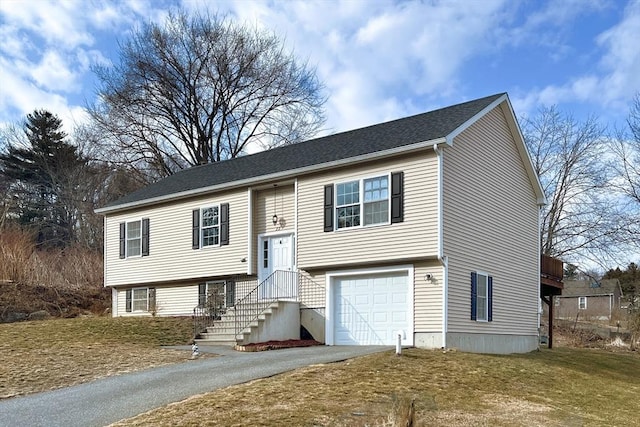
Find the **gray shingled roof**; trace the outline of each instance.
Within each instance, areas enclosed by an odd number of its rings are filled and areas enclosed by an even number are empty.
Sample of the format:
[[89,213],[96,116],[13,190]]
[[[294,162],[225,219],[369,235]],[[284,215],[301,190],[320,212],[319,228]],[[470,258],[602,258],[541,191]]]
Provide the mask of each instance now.
[[106,205],[105,208],[115,208],[120,205],[135,203],[193,190],[245,180],[282,172],[359,156],[445,137],[504,94],[502,93],[413,116],[319,138],[225,161],[190,168],[181,171]]
[[616,288],[619,288],[619,279],[605,279],[600,281],[590,280],[568,280],[564,281],[564,288],[561,296],[564,297],[588,296],[595,295],[602,295],[615,293]]

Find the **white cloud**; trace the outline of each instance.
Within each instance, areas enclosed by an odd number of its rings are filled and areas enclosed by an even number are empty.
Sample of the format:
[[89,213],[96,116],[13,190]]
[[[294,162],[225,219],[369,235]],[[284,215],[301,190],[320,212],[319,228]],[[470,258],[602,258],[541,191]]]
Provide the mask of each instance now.
[[[14,0],[2,0],[0,4],[0,32],[3,42],[0,46],[0,79],[2,86],[0,97],[0,120],[12,122],[23,119],[25,115],[38,108],[44,108],[61,117],[68,133],[74,123],[86,119],[83,108],[84,101],[92,96],[93,86],[88,83],[91,76],[89,71],[92,64],[105,64],[109,62],[105,54],[96,47],[97,41],[95,35],[103,36],[105,30],[117,35],[126,33],[136,21],[146,21],[164,13],[165,4],[146,0],[130,0],[126,2],[69,0],[63,2],[43,0],[26,2]],[[162,9],[154,9],[157,5]]]
[[34,68],[30,67],[29,73],[34,80],[36,84],[46,90],[61,91],[69,92],[78,90],[79,82],[77,81],[78,75],[68,67],[72,64],[69,57],[62,57],[60,53],[52,50],[47,50],[43,55],[39,63]]
[[[425,106],[416,106],[413,101],[418,96],[432,97],[455,93],[461,89],[457,74],[468,59],[485,51],[492,45],[487,32],[502,18],[499,10],[504,4],[503,0],[488,0],[481,2],[466,1],[434,3],[379,1],[374,2],[354,1],[336,3],[319,1],[253,2],[249,8],[245,2],[225,2],[221,7],[243,22],[274,30],[299,54],[308,55],[310,64],[316,66],[319,77],[326,84],[329,94],[327,109],[328,127],[335,132],[423,111]],[[193,7],[206,7],[200,2],[188,2]]]
[[533,107],[539,105],[553,105],[568,102],[575,102],[579,101],[591,104],[615,109],[622,112],[626,109],[631,98],[635,92],[640,91],[640,50],[636,47],[640,36],[640,0],[632,0],[626,7],[621,21],[597,37],[596,42],[603,50],[594,72],[571,77],[565,83],[547,85],[541,89],[537,88],[530,91],[514,103],[525,107],[527,112]]

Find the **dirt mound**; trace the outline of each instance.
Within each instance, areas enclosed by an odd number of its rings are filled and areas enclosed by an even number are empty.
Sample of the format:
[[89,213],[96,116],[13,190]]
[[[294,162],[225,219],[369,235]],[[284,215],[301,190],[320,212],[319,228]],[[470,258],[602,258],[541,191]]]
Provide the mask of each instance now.
[[5,281],[0,283],[0,322],[5,323],[47,317],[44,312],[53,317],[76,317],[82,314],[104,314],[111,306],[110,298],[111,294],[109,290],[101,287],[73,288],[59,288],[42,285],[30,285]]

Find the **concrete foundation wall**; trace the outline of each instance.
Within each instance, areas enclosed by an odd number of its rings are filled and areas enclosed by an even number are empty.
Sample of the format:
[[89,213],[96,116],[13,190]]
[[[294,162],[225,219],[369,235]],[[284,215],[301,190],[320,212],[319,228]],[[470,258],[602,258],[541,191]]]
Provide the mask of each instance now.
[[416,348],[435,349],[442,348],[442,332],[420,332],[414,334],[414,344]]
[[447,348],[454,348],[465,352],[495,354],[526,353],[538,349],[538,335],[529,336],[523,335],[474,334],[470,333],[447,333]]
[[266,313],[262,315],[266,319],[262,322],[258,322],[258,327],[251,330],[251,335],[244,340],[243,344],[256,343],[271,341],[281,341],[293,339],[300,339],[300,311],[298,302],[292,302],[278,301],[276,310],[272,308],[271,314]]
[[300,312],[300,323],[313,337],[317,342],[325,343],[325,320],[324,309],[302,309]]

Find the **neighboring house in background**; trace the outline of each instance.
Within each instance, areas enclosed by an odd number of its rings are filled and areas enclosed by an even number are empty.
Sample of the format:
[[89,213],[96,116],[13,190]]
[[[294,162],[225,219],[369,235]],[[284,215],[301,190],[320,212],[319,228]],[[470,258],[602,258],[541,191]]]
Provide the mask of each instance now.
[[113,316],[145,315],[188,316],[214,298],[223,315],[205,337],[211,341],[232,327],[232,341],[298,338],[301,327],[319,341],[332,345],[355,344],[393,345],[400,333],[403,345],[431,348],[450,347],[468,351],[492,353],[528,352],[538,347],[539,256],[538,217],[544,197],[507,95],[498,94],[422,114],[217,163],[186,169],[97,210],[105,215],[105,286],[112,288]]
[[623,295],[620,284],[618,279],[607,279],[599,281],[591,280],[568,280],[564,282],[563,294],[554,298],[556,318],[575,319],[610,320],[615,312],[620,309]]

